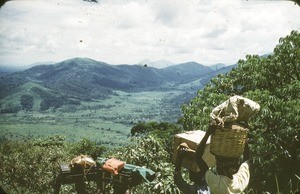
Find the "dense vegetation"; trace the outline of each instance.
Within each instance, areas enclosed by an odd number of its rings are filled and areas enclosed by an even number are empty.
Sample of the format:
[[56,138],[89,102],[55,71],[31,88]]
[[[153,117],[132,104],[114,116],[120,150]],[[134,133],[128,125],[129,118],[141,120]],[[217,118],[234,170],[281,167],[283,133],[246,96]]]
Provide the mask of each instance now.
[[278,180],[280,189],[285,193],[291,190],[291,184],[295,190],[299,182],[300,142],[300,103],[299,99],[300,87],[300,33],[293,30],[289,36],[280,39],[279,43],[275,48],[273,54],[262,58],[258,56],[246,56],[246,60],[240,60],[237,67],[225,75],[220,75],[213,79],[204,89],[199,91],[197,97],[192,100],[188,105],[183,106],[183,111],[184,117],[180,120],[186,130],[205,129],[209,120],[209,115],[211,108],[234,94],[245,96],[258,102],[261,106],[261,112],[251,122],[250,141],[253,160],[252,180],[252,186],[259,192],[265,190],[274,191],[275,187],[275,181]]
[[[107,157],[105,158],[115,157],[128,163],[147,167],[156,172],[156,179],[151,183],[144,183],[135,188],[137,193],[159,193],[167,191],[170,193],[180,193],[173,182],[173,167],[170,161],[170,154],[166,151],[167,145],[163,142],[166,138],[166,135],[159,137],[159,131],[150,131],[143,138],[133,137],[130,145],[116,149],[110,150],[87,139],[83,139],[79,142],[75,143],[67,143],[63,137],[57,136],[29,141],[5,141],[0,144],[0,185],[7,193],[20,193],[24,194],[39,193],[53,193],[53,189],[55,184],[55,179],[59,172],[59,164],[64,163],[68,163],[73,158],[81,154],[91,155],[95,160],[98,157]],[[178,129],[178,125],[170,124],[160,123],[144,124],[145,128],[151,125],[159,126],[170,132],[175,128]],[[71,193],[75,191],[74,185],[66,185],[61,188],[61,193]],[[95,193],[97,189],[95,184],[90,183],[86,185],[88,193]],[[172,133],[178,132],[176,130]]]
[[43,112],[57,109],[64,106],[73,107],[79,107],[81,103],[99,100],[106,100],[116,95],[116,90],[131,93],[135,92],[154,91],[169,91],[173,90],[184,91],[189,98],[196,90],[191,90],[191,86],[200,90],[215,74],[220,73],[228,72],[233,66],[224,67],[220,69],[215,69],[193,62],[174,65],[161,69],[139,65],[112,65],[86,58],[74,58],[50,65],[38,65],[25,70],[1,75],[0,90],[0,113],[16,113],[22,110]]
[[[252,159],[251,182],[247,192],[252,194],[269,192],[274,193],[294,193],[299,190],[300,162],[300,132],[300,102],[298,96],[300,92],[300,32],[293,31],[287,37],[281,38],[273,53],[266,57],[252,56],[248,55],[245,60],[240,60],[236,68],[225,75],[220,75],[215,78],[203,89],[198,91],[198,95],[187,104],[182,106],[183,117],[179,120],[178,125],[167,123],[138,123],[131,131],[133,136],[129,145],[111,150],[98,145],[87,138],[77,143],[66,143],[62,137],[53,137],[31,141],[3,141],[0,145],[0,185],[10,193],[51,193],[54,179],[58,172],[58,163],[69,161],[73,157],[81,153],[96,156],[110,157],[114,156],[129,163],[147,167],[155,171],[157,176],[153,183],[145,183],[135,188],[136,193],[179,193],[173,181],[174,168],[170,161],[171,143],[173,135],[183,130],[194,130],[199,129],[206,130],[211,109],[230,96],[234,94],[242,95],[260,103],[261,107],[260,113],[251,120],[250,145]],[[69,193],[74,191],[74,187],[64,187],[61,193]],[[24,96],[22,101],[31,102],[30,96]],[[92,193],[96,185],[88,185]],[[30,105],[22,107],[30,109]]]

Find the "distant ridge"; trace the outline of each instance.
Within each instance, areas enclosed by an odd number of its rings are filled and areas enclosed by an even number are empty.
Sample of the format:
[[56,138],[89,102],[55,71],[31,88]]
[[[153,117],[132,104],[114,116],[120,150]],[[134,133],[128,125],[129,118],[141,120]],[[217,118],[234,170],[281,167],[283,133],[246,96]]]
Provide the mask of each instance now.
[[[112,65],[87,58],[74,58],[50,65],[38,65],[25,70],[7,74],[2,74],[0,85],[1,110],[6,109],[10,100],[20,96],[28,95],[39,101],[44,105],[42,109],[46,110],[51,107],[59,107],[65,104],[77,104],[83,101],[89,101],[93,99],[104,99],[114,94],[114,90],[119,90],[127,92],[136,92],[154,90],[163,90],[176,89],[179,85],[191,82],[199,81],[200,87],[203,83],[203,78],[206,82],[221,70],[214,70],[211,68],[194,62],[190,62],[174,65],[160,69],[148,66],[138,65]],[[230,68],[223,68],[225,72],[230,71]],[[16,99],[13,101],[20,101],[20,99]]]
[[164,68],[169,66],[174,65],[174,63],[166,60],[151,61],[148,59],[146,59],[142,61],[138,64],[145,66],[148,66],[158,68]]
[[222,63],[217,63],[219,64],[216,64],[209,66],[210,68],[216,70],[226,67],[226,65]]
[[161,71],[162,75],[166,77],[167,80],[178,83],[179,84],[185,84],[189,82],[191,82],[200,78],[204,75],[207,74],[212,73],[214,70],[207,66],[205,66],[195,62],[188,62],[186,63],[185,63],[174,65],[161,69]]

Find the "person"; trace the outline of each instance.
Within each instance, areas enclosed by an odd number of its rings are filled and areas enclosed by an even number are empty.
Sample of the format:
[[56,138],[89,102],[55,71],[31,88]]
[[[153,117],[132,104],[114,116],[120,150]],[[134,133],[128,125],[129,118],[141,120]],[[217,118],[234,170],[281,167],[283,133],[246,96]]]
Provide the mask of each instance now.
[[210,115],[211,120],[215,120],[217,124],[223,127],[224,127],[224,124],[231,122],[236,122],[248,126],[248,120],[253,116],[258,113],[260,109],[260,105],[257,103],[247,98],[240,96],[236,95],[231,97],[213,109]]
[[203,160],[202,156],[209,136],[213,134],[216,129],[213,125],[210,125],[205,135],[197,147],[196,152],[196,161],[202,173],[204,173],[205,179],[211,193],[214,194],[234,194],[241,193],[245,190],[249,183],[250,178],[249,165],[248,161],[250,156],[249,151],[248,143],[246,143],[243,155],[243,159],[241,165],[239,163],[239,158],[235,158],[217,157],[216,155],[216,168],[209,168],[205,161]]
[[209,194],[209,189],[208,191],[207,185],[204,179],[204,177],[201,171],[199,172],[195,172],[191,171],[189,172],[189,176],[190,180],[194,183],[190,184],[184,180],[181,173],[181,166],[183,159],[189,155],[191,153],[195,153],[195,151],[190,149],[187,145],[188,144],[183,143],[178,147],[177,152],[177,159],[175,165],[174,182],[182,193],[187,194]]
[[216,129],[228,127],[233,124],[237,124],[249,128],[248,120],[260,111],[260,105],[250,99],[235,95],[214,108],[210,114],[211,122],[205,135],[199,144],[196,150],[196,161],[201,173],[198,175],[198,180],[203,180],[204,177],[205,182],[201,181],[197,185],[197,180],[195,180],[193,185],[188,184],[183,180],[181,175],[180,166],[184,156],[189,152],[194,151],[182,146],[179,148],[178,153],[179,156],[176,163],[175,174],[175,183],[182,192],[186,193],[199,193],[228,194],[242,193],[248,185],[250,180],[249,163],[248,161],[250,156],[249,151],[248,143],[246,142],[243,155],[242,163],[240,165],[240,158],[232,158],[216,156],[216,166],[213,168],[209,168],[205,161],[202,158],[207,141],[210,135],[214,133]]

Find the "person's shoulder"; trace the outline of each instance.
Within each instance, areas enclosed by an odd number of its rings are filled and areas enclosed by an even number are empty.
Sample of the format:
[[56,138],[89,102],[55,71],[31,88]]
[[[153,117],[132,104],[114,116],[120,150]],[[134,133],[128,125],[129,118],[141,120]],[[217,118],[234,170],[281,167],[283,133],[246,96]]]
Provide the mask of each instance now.
[[241,176],[247,178],[245,177],[250,177],[249,165],[248,162],[243,162],[240,166],[240,167],[237,173],[236,174],[236,175]]
[[205,177],[208,176],[212,175],[210,174],[215,174],[211,168],[209,168],[205,173]]
[[219,177],[214,171],[212,168],[209,168],[205,173],[205,179],[207,184],[211,187],[215,185],[219,180],[219,178],[217,177]]
[[244,168],[249,169],[249,162],[248,161],[244,161],[240,166],[240,169]]
[[218,176],[218,174],[215,167],[210,167],[205,173],[205,178],[209,178]]

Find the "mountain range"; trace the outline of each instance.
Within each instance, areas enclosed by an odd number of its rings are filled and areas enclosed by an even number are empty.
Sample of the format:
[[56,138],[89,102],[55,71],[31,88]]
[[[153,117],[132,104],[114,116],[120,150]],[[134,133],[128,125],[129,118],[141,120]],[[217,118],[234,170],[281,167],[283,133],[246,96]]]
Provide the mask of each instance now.
[[166,90],[184,88],[179,86],[192,84],[202,88],[210,79],[218,74],[230,71],[235,66],[218,66],[219,68],[205,66],[194,62],[190,62],[168,66],[160,69],[146,65],[112,65],[86,58],[74,58],[57,63],[48,65],[37,65],[28,69],[11,73],[1,74],[0,91],[0,108],[1,112],[15,112],[33,100],[40,101],[40,110],[46,110],[52,107],[56,108],[66,104],[80,104],[81,101],[90,101],[94,99],[104,99],[114,94],[114,90],[119,90],[127,92],[136,92],[154,90]]

